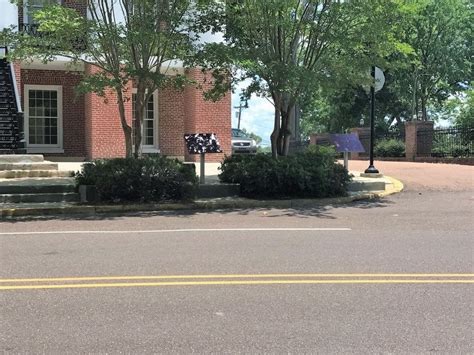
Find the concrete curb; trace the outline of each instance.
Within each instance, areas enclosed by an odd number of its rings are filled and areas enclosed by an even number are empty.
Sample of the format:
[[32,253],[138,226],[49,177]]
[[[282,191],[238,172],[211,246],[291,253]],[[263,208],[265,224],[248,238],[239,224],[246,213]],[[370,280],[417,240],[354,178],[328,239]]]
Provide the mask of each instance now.
[[235,209],[270,208],[292,209],[293,208],[308,208],[332,205],[347,204],[355,201],[376,199],[401,192],[404,187],[402,182],[391,177],[385,177],[391,181],[388,190],[384,191],[366,192],[362,192],[349,196],[334,198],[310,199],[266,200],[255,200],[239,197],[204,199],[199,199],[193,202],[185,203],[139,204],[119,205],[78,205],[42,207],[8,208],[4,208],[0,209],[0,219],[9,219],[17,217],[39,216],[70,215],[79,214],[86,215],[90,215],[112,213],[151,212],[194,210],[212,210]]

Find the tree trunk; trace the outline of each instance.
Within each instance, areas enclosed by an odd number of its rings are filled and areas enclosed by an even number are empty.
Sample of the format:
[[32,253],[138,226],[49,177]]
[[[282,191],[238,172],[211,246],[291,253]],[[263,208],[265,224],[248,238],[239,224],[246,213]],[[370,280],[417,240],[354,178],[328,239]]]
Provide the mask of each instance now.
[[273,158],[277,158],[278,154],[278,139],[280,132],[280,114],[279,110],[275,107],[274,120],[274,129],[270,137],[271,141],[272,155]]
[[277,95],[272,95],[273,97],[275,110],[274,115],[274,128],[272,133],[270,137],[271,141],[272,155],[273,159],[278,157],[278,138],[280,134],[281,113],[280,108],[280,100]]
[[137,88],[135,106],[136,110],[135,115],[135,119],[133,123],[134,129],[134,156],[137,158],[142,155],[142,129],[144,118],[146,114],[146,88],[139,82]]
[[122,89],[121,87],[115,89],[116,90],[118,101],[118,105],[119,113],[121,124],[123,130],[125,142],[125,156],[128,158],[132,156],[132,131],[131,126],[127,123],[124,104],[124,99]]
[[426,105],[427,101],[426,96],[423,94],[421,98],[421,102],[422,116],[422,121],[428,121],[427,113],[427,109]]

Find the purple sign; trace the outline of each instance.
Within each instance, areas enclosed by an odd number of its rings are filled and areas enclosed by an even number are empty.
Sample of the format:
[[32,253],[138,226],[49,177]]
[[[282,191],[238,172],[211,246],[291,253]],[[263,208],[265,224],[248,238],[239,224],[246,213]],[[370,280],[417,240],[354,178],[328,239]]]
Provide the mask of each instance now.
[[351,133],[349,134],[330,134],[330,140],[332,144],[336,147],[336,152],[366,152],[360,141],[356,133]]

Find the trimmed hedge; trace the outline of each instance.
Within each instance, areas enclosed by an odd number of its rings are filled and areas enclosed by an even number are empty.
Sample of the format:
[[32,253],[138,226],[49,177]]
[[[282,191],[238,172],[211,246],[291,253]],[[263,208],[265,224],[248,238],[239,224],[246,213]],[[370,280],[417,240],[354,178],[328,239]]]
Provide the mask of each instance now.
[[186,165],[176,159],[170,159],[160,156],[146,156],[141,158],[119,158],[98,160],[84,164],[82,171],[75,174],[76,185],[96,185],[99,200],[113,202],[127,201],[134,202],[151,202],[185,200],[194,198],[198,182],[193,165]]
[[347,185],[351,178],[345,168],[336,162],[336,152],[332,148],[320,146],[310,146],[307,151],[284,157],[272,158],[270,154],[242,155],[236,155],[225,158],[220,169],[222,173],[218,175],[222,182],[231,183],[239,183],[242,196],[257,198],[258,197],[271,198],[310,197],[330,197],[347,195]]
[[395,139],[384,139],[378,142],[377,142],[374,148],[374,155],[381,157],[405,157],[405,144],[403,141]]

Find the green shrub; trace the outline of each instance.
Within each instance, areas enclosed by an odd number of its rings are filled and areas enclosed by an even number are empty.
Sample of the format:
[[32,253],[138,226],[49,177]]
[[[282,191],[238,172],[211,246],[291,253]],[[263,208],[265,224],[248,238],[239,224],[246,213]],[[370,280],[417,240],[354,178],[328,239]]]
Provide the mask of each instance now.
[[374,148],[374,154],[379,157],[401,157],[405,156],[405,144],[403,141],[395,139],[384,139],[378,142],[377,142]]
[[268,154],[244,155],[226,157],[221,167],[221,173],[219,177],[222,182],[233,183],[240,183],[241,195],[248,197],[283,198],[294,197],[325,197],[346,195],[347,189],[347,184],[351,179],[346,169],[335,161],[336,154],[334,149],[327,147],[311,146],[307,151],[284,157],[273,158]]
[[82,171],[75,174],[76,185],[95,185],[100,201],[112,201],[153,202],[173,200],[186,200],[194,197],[197,184],[197,179],[193,166],[184,164],[180,161],[158,156],[150,156],[141,158],[121,158],[98,160],[84,164]]

